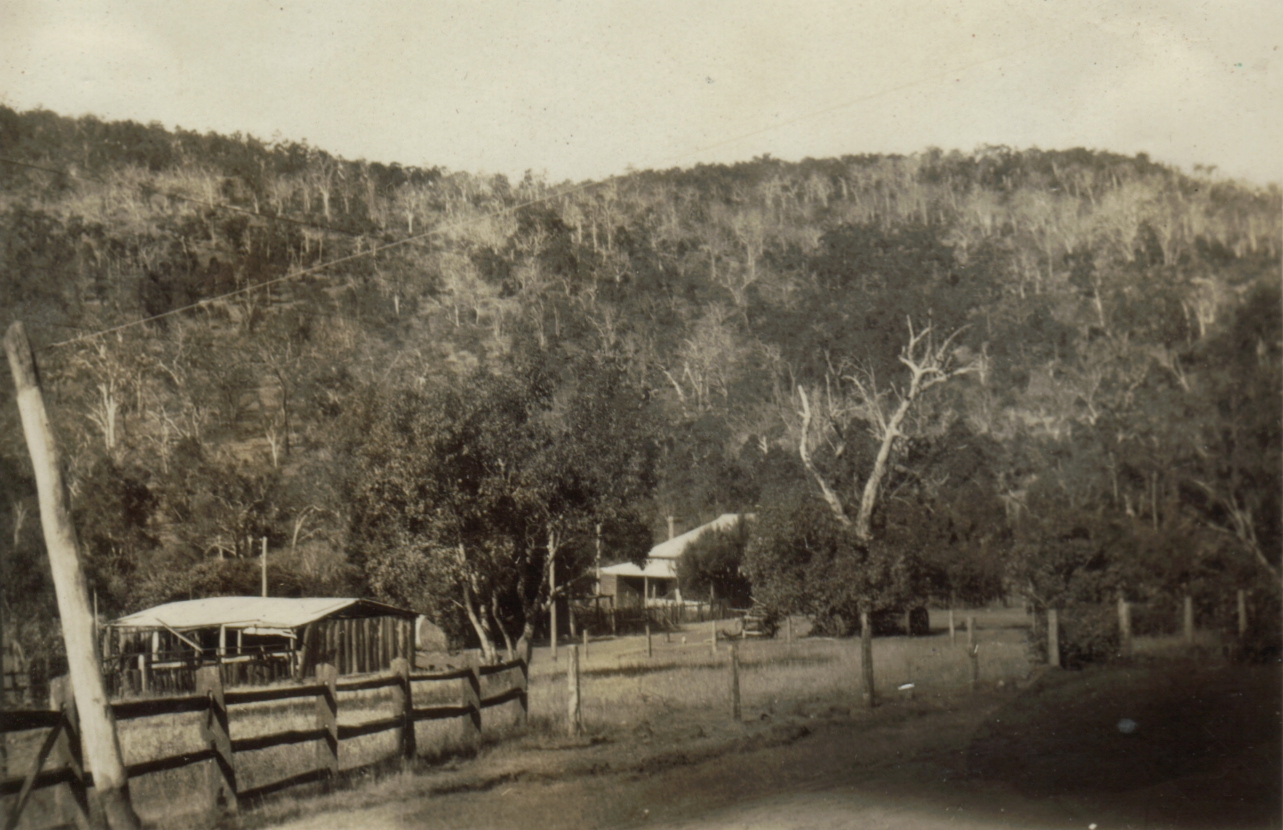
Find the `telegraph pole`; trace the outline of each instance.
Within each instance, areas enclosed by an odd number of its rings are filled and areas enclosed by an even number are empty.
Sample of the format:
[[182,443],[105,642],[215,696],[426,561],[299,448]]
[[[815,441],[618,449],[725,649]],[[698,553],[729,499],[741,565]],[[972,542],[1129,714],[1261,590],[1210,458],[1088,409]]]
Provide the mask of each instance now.
[[66,486],[62,476],[61,461],[42,396],[39,377],[31,347],[21,322],[10,325],[5,338],[5,347],[15,384],[19,410],[36,479],[42,528],[54,584],[73,693],[80,720],[86,757],[94,777],[94,788],[110,826],[119,830],[138,830],[141,825],[129,799],[128,782],[115,723],[96,652],[96,635],[86,578],[79,557],[77,536],[71,520]]

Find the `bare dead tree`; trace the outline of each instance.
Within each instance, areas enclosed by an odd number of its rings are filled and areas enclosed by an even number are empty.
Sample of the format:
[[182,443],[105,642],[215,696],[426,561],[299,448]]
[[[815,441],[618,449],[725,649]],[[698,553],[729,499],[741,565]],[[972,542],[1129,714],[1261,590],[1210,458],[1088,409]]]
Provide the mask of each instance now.
[[812,460],[809,446],[814,415],[806,390],[798,385],[802,421],[799,451],[804,466],[819,487],[822,495],[836,519],[844,526],[853,528],[857,538],[864,542],[870,538],[872,516],[891,455],[898,441],[905,437],[905,421],[926,391],[951,379],[976,370],[976,364],[957,362],[954,342],[962,330],[958,330],[943,339],[937,339],[931,326],[916,332],[912,320],[908,320],[908,340],[901,350],[898,361],[909,370],[908,383],[879,389],[871,369],[840,377],[850,385],[850,393],[839,405],[830,405],[830,420],[840,421],[853,417],[865,421],[879,446],[873,466],[864,484],[856,518],[853,523],[839,496]]

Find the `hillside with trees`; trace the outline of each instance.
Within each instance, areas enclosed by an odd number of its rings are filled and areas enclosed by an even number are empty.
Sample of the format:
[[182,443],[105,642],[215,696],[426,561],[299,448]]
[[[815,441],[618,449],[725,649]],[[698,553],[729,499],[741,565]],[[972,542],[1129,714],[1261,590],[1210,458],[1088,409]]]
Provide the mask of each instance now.
[[[268,538],[275,595],[368,595],[425,611],[450,631],[499,648],[533,632],[538,615],[596,562],[641,558],[670,515],[687,528],[729,511],[758,513],[741,565],[757,601],[848,631],[856,615],[914,597],[975,602],[1020,595],[1038,607],[1102,603],[1121,594],[1161,606],[1191,592],[1208,619],[1225,612],[1218,597],[1239,587],[1276,614],[1283,557],[1281,190],[1101,151],[992,148],[783,162],[766,156],[733,165],[638,171],[602,182],[562,183],[352,161],[305,144],[0,109],[0,317],[31,332],[64,453],[89,577],[105,617],[188,596],[256,592],[258,540]],[[26,453],[8,374],[0,385],[0,518],[5,626],[16,627],[30,654],[56,640],[55,613]]]

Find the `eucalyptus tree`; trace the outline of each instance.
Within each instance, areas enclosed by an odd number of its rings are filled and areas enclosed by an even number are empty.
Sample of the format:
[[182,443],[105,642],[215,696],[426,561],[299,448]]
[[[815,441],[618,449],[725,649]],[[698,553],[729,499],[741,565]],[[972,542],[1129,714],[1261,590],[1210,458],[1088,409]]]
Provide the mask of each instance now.
[[582,364],[567,373],[537,359],[510,375],[483,370],[428,388],[372,393],[351,419],[343,451],[347,460],[346,498],[351,510],[350,540],[356,560],[376,594],[422,609],[458,637],[470,632],[491,659],[499,642],[513,650],[516,640],[532,641],[539,619],[593,563],[594,538],[600,525],[636,524],[635,511],[653,485],[654,452],[641,394],[615,366]]

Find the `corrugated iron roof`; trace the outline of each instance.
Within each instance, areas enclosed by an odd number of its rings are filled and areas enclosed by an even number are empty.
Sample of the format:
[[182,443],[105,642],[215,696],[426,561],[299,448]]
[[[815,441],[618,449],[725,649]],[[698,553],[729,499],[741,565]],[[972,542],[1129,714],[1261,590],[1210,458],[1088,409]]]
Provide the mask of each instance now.
[[621,576],[643,576],[652,578],[675,579],[677,575],[677,561],[673,559],[646,560],[644,567],[640,567],[632,563],[624,563],[603,568],[601,573]]
[[[339,598],[216,597],[167,603],[114,620],[110,625],[117,627],[140,628],[164,627],[180,630],[225,626],[232,628],[292,629],[344,611],[343,616],[388,616],[415,617],[414,612],[365,599]],[[366,613],[352,614],[358,610]]]
[[641,576],[674,579],[677,575],[677,562],[690,544],[708,531],[722,531],[732,529],[741,518],[752,519],[754,514],[739,514],[727,513],[710,522],[674,537],[652,548],[642,567],[629,563],[624,563],[604,568],[601,573],[623,576]]
[[[670,539],[652,548],[648,555],[648,559],[678,559],[684,552],[686,547],[702,535],[713,530],[722,531],[732,529],[740,519],[742,514],[727,513],[720,516],[712,521]],[[753,514],[743,514],[744,518],[753,518]]]

